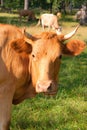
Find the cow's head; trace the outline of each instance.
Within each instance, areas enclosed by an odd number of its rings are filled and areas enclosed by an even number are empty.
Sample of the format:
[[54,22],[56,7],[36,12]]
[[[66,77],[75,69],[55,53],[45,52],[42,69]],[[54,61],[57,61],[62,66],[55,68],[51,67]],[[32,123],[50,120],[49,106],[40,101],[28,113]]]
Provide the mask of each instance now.
[[[66,35],[57,35],[56,33],[50,32],[43,32],[42,34],[38,35],[35,37],[32,36],[27,34],[27,37],[21,40],[22,39],[17,40],[14,42],[13,42],[12,46],[18,53],[22,53],[23,52],[28,54],[30,59],[30,64],[29,66],[32,79],[33,86],[34,86],[37,93],[44,92],[45,94],[52,95],[56,93],[58,89],[58,76],[61,60],[61,59],[63,55],[74,56],[78,55],[82,52],[85,47],[85,43],[83,41],[77,40],[73,40],[65,44],[63,44],[64,41],[68,39],[74,35],[78,27],[76,27],[75,30],[70,33]],[[28,37],[29,35],[29,38],[26,38]]]

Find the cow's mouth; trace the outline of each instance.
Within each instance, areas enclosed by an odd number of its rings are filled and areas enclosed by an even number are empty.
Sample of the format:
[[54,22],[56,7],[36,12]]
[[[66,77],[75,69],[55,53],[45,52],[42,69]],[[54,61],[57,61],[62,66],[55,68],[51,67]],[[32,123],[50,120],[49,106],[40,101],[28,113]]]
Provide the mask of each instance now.
[[56,91],[48,92],[44,92],[44,95],[49,96],[55,96],[57,94],[58,90],[58,88]]

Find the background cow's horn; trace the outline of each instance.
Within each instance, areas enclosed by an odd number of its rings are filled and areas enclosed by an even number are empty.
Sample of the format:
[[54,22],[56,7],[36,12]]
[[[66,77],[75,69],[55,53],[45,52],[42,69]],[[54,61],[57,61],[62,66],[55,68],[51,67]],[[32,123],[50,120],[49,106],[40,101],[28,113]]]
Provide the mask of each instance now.
[[70,38],[75,34],[78,29],[80,25],[78,25],[71,33],[67,34],[64,36],[64,40],[66,40]]

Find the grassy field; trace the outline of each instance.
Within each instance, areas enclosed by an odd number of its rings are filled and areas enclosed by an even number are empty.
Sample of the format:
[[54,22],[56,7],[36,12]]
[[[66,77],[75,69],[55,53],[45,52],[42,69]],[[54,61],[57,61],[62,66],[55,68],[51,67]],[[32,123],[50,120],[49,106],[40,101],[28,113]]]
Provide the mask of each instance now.
[[[87,47],[82,54],[76,57],[63,57],[60,71],[59,76],[60,85],[59,86],[59,90],[56,96],[48,98],[41,94],[38,95],[34,98],[25,100],[25,101],[18,105],[12,107],[12,112],[11,127],[10,125],[11,130],[87,130]],[[0,14],[0,22],[3,23],[7,23],[16,25],[22,27],[26,26],[27,31],[33,34],[42,32],[42,28],[40,27],[36,27],[37,22],[31,23],[33,22],[26,23],[28,22],[24,21],[21,23],[18,21],[18,17],[15,13],[14,15],[10,14]],[[78,23],[74,20],[74,16],[64,16],[62,20],[60,22],[63,28],[63,32],[64,34],[69,32],[75,28],[75,27]],[[83,26],[81,26],[76,34],[73,38],[84,40],[87,44],[87,27]]]

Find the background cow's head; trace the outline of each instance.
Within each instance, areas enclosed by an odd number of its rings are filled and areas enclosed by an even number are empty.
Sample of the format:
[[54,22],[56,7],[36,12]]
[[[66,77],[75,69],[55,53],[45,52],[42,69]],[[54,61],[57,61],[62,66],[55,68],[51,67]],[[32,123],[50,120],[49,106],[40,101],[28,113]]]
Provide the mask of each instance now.
[[[76,27],[76,29],[72,32],[70,34],[64,35],[57,35],[56,33],[50,32],[44,32],[41,34],[34,37],[31,35],[29,35],[29,38],[25,37],[23,38],[25,39],[19,39],[12,42],[12,48],[16,49],[14,50],[21,54],[23,53],[27,53],[25,54],[29,55],[30,61],[29,66],[31,74],[32,81],[33,85],[34,86],[37,93],[43,92],[46,94],[50,94],[52,95],[56,93],[58,88],[57,82],[58,78],[58,74],[60,66],[62,56],[64,55],[73,56],[79,55],[83,50],[85,48],[85,44],[83,41],[77,40],[73,40],[65,44],[63,44],[64,41],[68,39],[74,35],[78,27]],[[28,34],[27,35],[28,37]]]

